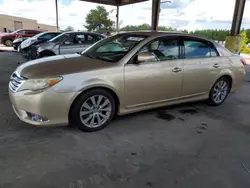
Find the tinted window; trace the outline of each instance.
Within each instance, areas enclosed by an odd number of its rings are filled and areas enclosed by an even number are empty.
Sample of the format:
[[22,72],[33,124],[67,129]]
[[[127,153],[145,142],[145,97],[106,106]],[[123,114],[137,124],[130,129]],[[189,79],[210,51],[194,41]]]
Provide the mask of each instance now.
[[93,44],[102,39],[104,39],[99,36],[95,35],[86,35],[87,37],[87,42],[86,40],[85,44]]
[[64,42],[65,45],[73,45],[80,44],[78,45],[82,44],[85,44],[86,38],[85,40],[85,35],[83,34],[78,34],[71,36],[66,40]]
[[57,37],[57,33],[49,33],[42,36],[42,38],[44,38],[48,40],[49,40],[55,37],[56,35]]
[[34,35],[40,33],[37,31],[27,30],[26,29],[25,34],[33,34]]
[[205,57],[210,56],[210,49],[208,43],[203,42],[199,41],[189,40],[184,40],[185,54],[185,58],[194,58]]
[[178,59],[179,55],[179,51],[178,40],[176,39],[161,39],[152,42],[148,44],[140,50],[142,51],[140,52],[152,52],[160,61],[169,60]]
[[55,37],[50,40],[52,42],[57,42],[55,43],[59,42],[58,43],[65,41],[65,40],[70,38],[72,35],[68,33],[63,33]]
[[86,42],[86,36],[83,34],[77,34],[74,38],[74,43],[79,44],[85,44]]
[[24,35],[25,33],[26,32],[22,30],[17,32],[19,35]]

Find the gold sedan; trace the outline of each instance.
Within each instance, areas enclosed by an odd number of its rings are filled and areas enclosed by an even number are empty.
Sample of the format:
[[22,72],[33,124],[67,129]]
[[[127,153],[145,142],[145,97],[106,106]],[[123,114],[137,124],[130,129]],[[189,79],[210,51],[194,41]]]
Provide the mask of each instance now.
[[230,92],[238,88],[243,82],[245,73],[244,60],[240,56],[234,55],[220,45],[208,40],[180,33],[152,32],[130,32],[116,35],[98,42],[80,54],[65,55],[43,58],[25,63],[19,66],[12,75],[9,85],[9,95],[15,112],[21,120],[34,125],[57,125],[72,124],[84,131],[95,131],[104,128],[111,120],[115,114],[122,115],[158,107],[193,101],[208,100],[213,106],[221,105],[225,100]]

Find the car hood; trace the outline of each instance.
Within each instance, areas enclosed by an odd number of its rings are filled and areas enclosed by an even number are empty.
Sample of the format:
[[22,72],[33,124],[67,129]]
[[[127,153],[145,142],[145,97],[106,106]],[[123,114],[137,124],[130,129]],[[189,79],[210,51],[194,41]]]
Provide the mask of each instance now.
[[27,48],[28,47],[35,43],[37,40],[37,39],[32,37],[30,38],[29,38],[22,42],[20,48],[21,46],[21,49]]
[[38,52],[40,52],[46,49],[46,50],[53,49],[55,46],[56,45],[58,44],[50,41],[46,41],[46,42],[39,45]]
[[82,55],[76,54],[71,54],[69,55],[61,55],[43,58],[27,62],[19,66],[16,71],[23,77],[28,78],[26,79],[45,78],[59,76],[80,72],[93,70],[108,67],[115,66],[115,63],[105,62],[100,60],[88,58]]
[[13,43],[25,41],[27,38],[18,38],[14,40]]

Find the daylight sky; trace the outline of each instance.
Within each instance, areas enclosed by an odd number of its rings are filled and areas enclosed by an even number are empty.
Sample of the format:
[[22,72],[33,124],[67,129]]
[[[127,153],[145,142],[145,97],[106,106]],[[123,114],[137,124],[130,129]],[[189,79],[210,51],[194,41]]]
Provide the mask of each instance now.
[[[189,30],[204,29],[230,29],[234,8],[235,0],[171,0],[172,4],[168,3],[161,4],[161,8],[159,25],[176,28],[181,30],[185,29]],[[40,23],[55,25],[55,0],[0,0],[0,14],[5,14],[35,19]],[[77,29],[84,29],[85,18],[90,9],[94,9],[98,4],[84,2],[77,0],[58,0],[59,12],[59,25],[62,29],[70,25]],[[151,24],[151,11],[152,1],[150,0],[149,1],[132,5],[122,6],[120,9],[120,15],[121,27],[128,25],[136,25],[146,23]],[[247,0],[244,14],[242,27],[246,28],[250,28],[250,0]],[[110,14],[110,18],[115,21],[115,10]],[[112,11],[116,7],[110,6],[105,6],[108,11]]]

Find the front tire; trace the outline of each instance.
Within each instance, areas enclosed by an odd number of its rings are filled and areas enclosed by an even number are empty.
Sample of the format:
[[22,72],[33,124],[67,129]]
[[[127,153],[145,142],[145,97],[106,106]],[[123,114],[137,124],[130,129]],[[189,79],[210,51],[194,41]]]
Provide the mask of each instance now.
[[209,104],[210,104],[214,106],[218,106],[222,104],[226,99],[230,91],[231,86],[230,81],[225,77],[221,77],[223,78],[218,79],[213,86],[210,91],[209,98]]
[[113,97],[108,91],[101,89],[95,89],[85,92],[77,98],[72,107],[69,115],[69,119],[71,124],[76,126],[81,130],[87,132],[91,132],[100,130],[107,126],[110,121],[111,121],[115,114],[116,106],[115,101]]

